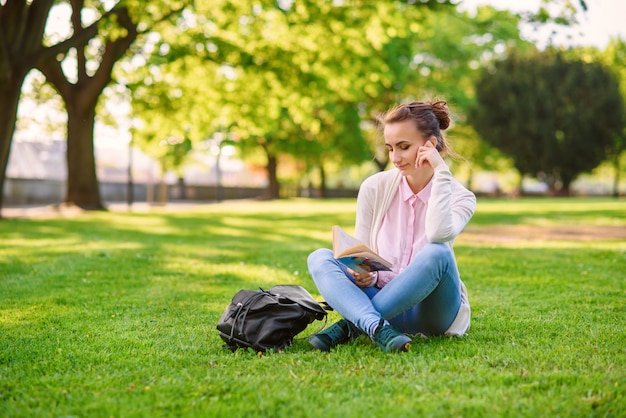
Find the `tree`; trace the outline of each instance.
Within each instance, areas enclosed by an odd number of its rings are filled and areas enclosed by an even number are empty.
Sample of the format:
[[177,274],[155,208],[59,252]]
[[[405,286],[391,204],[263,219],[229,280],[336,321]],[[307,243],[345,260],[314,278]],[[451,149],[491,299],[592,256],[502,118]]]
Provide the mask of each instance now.
[[[124,0],[119,2],[72,0],[57,2],[50,0],[6,0],[0,2],[0,101],[2,108],[0,115],[0,200],[12,137],[15,129],[17,108],[24,79],[32,69],[39,69],[62,97],[68,113],[68,144],[67,148],[68,184],[66,200],[84,208],[102,208],[95,170],[95,159],[93,151],[93,129],[97,102],[104,89],[112,80],[112,71],[116,62],[121,59],[139,34],[146,31],[154,24],[167,19],[185,6],[185,0],[173,1],[152,0],[149,4],[138,0]],[[70,6],[71,12],[70,22],[72,27],[71,36],[54,44],[43,34],[53,4]],[[63,72],[73,63],[76,70],[75,74]]]
[[[619,83],[621,96],[626,99],[626,67],[623,65],[626,59],[626,42],[619,38],[612,38],[604,50],[600,50],[595,47],[578,47],[565,51],[569,57],[582,60],[586,62],[600,62],[615,75]],[[613,141],[607,150],[607,161],[602,165],[613,172],[613,188],[612,193],[615,198],[619,197],[619,190],[620,178],[626,168],[626,114],[623,119],[625,124],[621,130],[614,136]]]
[[[66,51],[70,43],[75,42],[83,37],[83,33],[75,33],[66,41],[47,47],[42,46],[42,40],[47,19],[53,0],[34,0],[30,2],[23,0],[8,0],[0,3],[0,211],[2,206],[4,183],[12,139],[15,129],[17,112],[22,86],[27,75],[39,62],[57,54]],[[83,32],[87,32],[92,29],[88,27]]]
[[[67,136],[67,155],[68,181],[66,201],[86,209],[103,209],[102,205],[96,173],[93,140],[96,107],[104,89],[111,83],[114,66],[127,52],[140,33],[158,22],[164,21],[184,8],[186,3],[183,1],[162,3],[152,0],[148,5],[133,1],[120,1],[107,11],[105,2],[96,2],[93,6],[86,4],[84,0],[71,0],[71,25],[74,32],[80,32],[84,26],[86,16],[93,15],[98,16],[94,19],[97,24],[89,35],[71,45],[70,54],[52,56],[38,63],[37,67],[45,76],[48,82],[52,84],[63,99],[68,113]],[[64,73],[63,63],[68,57],[75,66],[76,75]]]
[[522,176],[526,174],[535,176],[547,183],[552,194],[568,195],[570,184],[580,173],[590,171],[604,160],[615,136],[623,127],[623,103],[616,77],[601,64],[566,58],[562,52],[551,49],[527,54],[510,53],[507,59],[495,63],[493,67],[485,69],[476,84],[476,106],[471,110],[470,121],[482,138],[512,158],[515,166]]
[[[607,48],[600,55],[600,60],[611,69],[618,79],[620,86],[620,91],[623,98],[626,98],[626,68],[623,63],[626,62],[626,41],[618,38],[611,40]],[[624,124],[619,132],[617,132],[614,138],[614,142],[608,152],[610,161],[613,167],[614,172],[613,193],[613,197],[619,197],[619,191],[620,175],[625,168],[621,161],[626,158],[626,114],[624,117]]]
[[[136,24],[132,20],[126,7],[119,7],[103,13],[100,27],[107,25],[112,27],[110,35],[104,39],[98,39],[95,32],[89,39],[82,40],[72,46],[77,70],[75,80],[65,74],[62,67],[63,58],[51,57],[38,64],[37,68],[44,74],[48,82],[52,84],[63,99],[68,114],[67,129],[67,189],[66,202],[88,209],[103,209],[97,181],[93,142],[93,134],[98,100],[104,89],[111,81],[113,66],[122,57],[138,35]],[[71,1],[72,12],[71,20],[74,31],[78,31],[83,27],[82,14],[84,6],[84,0]],[[91,72],[89,66],[95,55],[100,58],[97,70]],[[94,48],[89,44],[92,39],[96,41],[100,48]]]

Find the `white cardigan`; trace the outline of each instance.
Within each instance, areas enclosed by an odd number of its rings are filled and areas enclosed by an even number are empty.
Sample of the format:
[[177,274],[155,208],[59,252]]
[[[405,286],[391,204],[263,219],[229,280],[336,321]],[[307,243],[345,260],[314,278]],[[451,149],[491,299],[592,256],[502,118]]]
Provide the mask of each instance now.
[[[474,213],[476,206],[476,196],[454,179],[448,167],[443,163],[435,169],[430,197],[427,208],[425,229],[428,241],[446,244],[453,251],[453,242],[455,237],[460,234]],[[396,169],[375,173],[365,180],[360,188],[357,200],[355,237],[370,246],[374,251],[378,251],[377,244],[377,236],[382,224],[383,219],[395,195],[398,191],[402,175],[400,171]],[[470,322],[470,307],[466,287],[461,280],[461,305],[455,319],[445,334],[451,336],[463,336],[469,328]]]

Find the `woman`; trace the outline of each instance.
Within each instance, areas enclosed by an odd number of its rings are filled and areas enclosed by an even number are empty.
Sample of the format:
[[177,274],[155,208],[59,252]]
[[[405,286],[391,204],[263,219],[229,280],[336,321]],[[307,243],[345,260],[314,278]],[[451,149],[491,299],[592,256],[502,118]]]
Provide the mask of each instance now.
[[453,240],[464,228],[475,211],[476,202],[475,195],[455,180],[442,156],[451,151],[442,132],[450,125],[450,115],[446,102],[438,100],[429,102],[415,102],[397,106],[382,116],[383,137],[394,169],[374,174],[362,183],[357,200],[355,237],[393,264],[392,270],[359,274],[336,261],[330,249],[318,249],[307,258],[309,271],[319,291],[329,305],[342,315],[343,319],[310,338],[310,344],[323,351],[352,340],[365,332],[384,352],[408,351],[411,340],[407,335],[446,335],[463,336],[469,328],[470,310],[466,288],[460,279],[452,246]]

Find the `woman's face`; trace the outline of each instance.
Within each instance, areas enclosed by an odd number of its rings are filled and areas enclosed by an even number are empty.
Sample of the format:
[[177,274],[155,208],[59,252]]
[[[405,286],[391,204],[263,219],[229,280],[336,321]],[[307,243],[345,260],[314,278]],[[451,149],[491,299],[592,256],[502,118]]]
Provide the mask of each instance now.
[[389,152],[390,161],[405,175],[420,169],[415,167],[418,148],[427,141],[417,129],[413,121],[409,120],[405,120],[400,122],[389,123],[385,125],[383,133],[386,147]]

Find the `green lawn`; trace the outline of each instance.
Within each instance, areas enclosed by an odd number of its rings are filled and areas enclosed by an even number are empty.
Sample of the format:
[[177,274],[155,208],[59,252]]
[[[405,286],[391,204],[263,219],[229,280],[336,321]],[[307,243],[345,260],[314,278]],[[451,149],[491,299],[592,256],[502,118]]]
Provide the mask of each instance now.
[[[331,225],[337,223],[351,230],[354,219],[354,200],[255,202],[237,202],[209,205],[193,211],[173,213],[159,208],[146,213],[87,213],[75,218],[0,220],[0,417],[134,417],[225,416],[294,417],[487,416],[626,416],[626,235],[582,239],[574,232],[569,239],[549,240],[550,228],[586,226],[622,231],[626,228],[626,202],[606,199],[481,200],[466,237],[460,236],[455,248],[462,276],[468,288],[473,312],[471,332],[463,339],[433,338],[414,342],[411,353],[385,354],[364,337],[327,354],[314,351],[303,337],[282,354],[239,351],[234,354],[223,348],[214,324],[238,289],[289,283],[300,284],[319,297],[306,269],[306,257],[314,248],[329,246]],[[497,226],[512,228],[534,227],[545,233],[536,239],[497,236]],[[315,322],[302,335],[313,332],[321,323]]]

